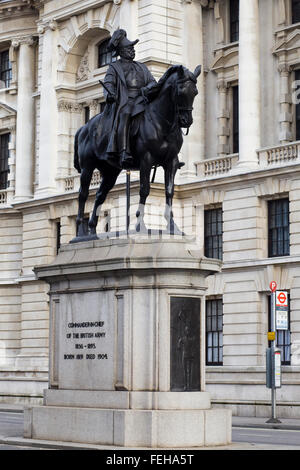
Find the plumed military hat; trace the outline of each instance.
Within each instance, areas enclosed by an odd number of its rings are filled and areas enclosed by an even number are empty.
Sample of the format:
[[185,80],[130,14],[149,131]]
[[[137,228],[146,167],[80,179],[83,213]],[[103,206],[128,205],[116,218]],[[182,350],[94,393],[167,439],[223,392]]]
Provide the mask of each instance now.
[[107,49],[109,52],[129,46],[133,46],[140,40],[138,39],[134,40],[136,41],[130,41],[128,40],[126,31],[122,29],[117,29],[113,34],[108,44]]

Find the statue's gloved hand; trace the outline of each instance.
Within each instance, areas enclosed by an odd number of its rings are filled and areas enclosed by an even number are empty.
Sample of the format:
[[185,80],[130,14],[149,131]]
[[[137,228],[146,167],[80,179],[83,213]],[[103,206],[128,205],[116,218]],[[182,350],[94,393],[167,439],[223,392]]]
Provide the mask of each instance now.
[[111,93],[107,95],[106,100],[107,103],[111,104],[115,102],[116,102],[116,95]]

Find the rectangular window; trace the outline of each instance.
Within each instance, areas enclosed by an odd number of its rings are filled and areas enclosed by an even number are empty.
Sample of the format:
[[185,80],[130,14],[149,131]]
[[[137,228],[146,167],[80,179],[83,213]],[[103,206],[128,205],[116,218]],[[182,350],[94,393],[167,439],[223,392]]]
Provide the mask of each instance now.
[[9,60],[9,51],[7,50],[0,53],[0,79],[3,83],[5,88],[9,88],[12,77],[12,69],[11,64]]
[[[276,330],[276,345],[281,351],[281,361],[282,365],[290,365],[291,361],[291,342],[290,325],[287,330]],[[270,332],[271,330],[271,297],[269,294],[268,299],[268,326]],[[290,310],[288,313],[288,324],[290,324]],[[269,347],[271,346],[271,342],[269,342]],[[290,304],[290,298],[289,300],[289,306]]]
[[85,106],[84,109],[84,119],[85,125],[90,119],[90,110],[89,106]]
[[206,365],[223,365],[223,306],[222,299],[216,299],[214,300],[207,300],[206,303]]
[[[300,140],[300,103],[296,103],[298,104],[295,104],[295,138],[296,140]],[[295,70],[295,81],[299,81],[297,82],[300,83],[300,68],[299,70]]]
[[300,0],[292,0],[291,4],[292,14],[292,24],[300,22]]
[[239,151],[239,90],[238,86],[233,86],[232,89],[232,149],[233,153],[238,153]]
[[56,223],[56,252],[58,255],[59,248],[60,250],[61,242],[61,222],[59,221],[57,222]]
[[230,42],[235,42],[239,40],[239,0],[230,0]]
[[0,136],[0,189],[6,189],[8,186],[8,179],[9,167],[8,163],[9,153],[9,146],[10,134],[3,134],[1,135]]
[[285,256],[289,255],[290,251],[289,220],[289,201],[288,197],[283,199],[280,199],[268,201],[268,256],[270,257]]
[[204,215],[204,246],[205,256],[209,258],[216,258],[221,260],[222,258],[223,221],[222,218],[222,208],[217,208],[215,209],[205,210]]
[[104,211],[103,217],[104,217],[105,224],[104,225],[104,232],[107,232],[107,234],[110,230],[110,215],[109,211]]

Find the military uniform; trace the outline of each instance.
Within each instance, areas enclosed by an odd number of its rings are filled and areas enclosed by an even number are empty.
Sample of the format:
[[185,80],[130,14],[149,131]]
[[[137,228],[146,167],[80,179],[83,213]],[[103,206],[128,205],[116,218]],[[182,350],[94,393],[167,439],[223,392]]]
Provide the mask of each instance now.
[[[112,108],[110,114],[112,120],[111,125],[111,132],[107,148],[107,154],[116,154],[121,157],[121,166],[125,167],[133,162],[129,140],[130,125],[133,117],[145,111],[145,96],[149,90],[156,86],[156,81],[148,69],[145,64],[121,56],[120,60],[110,64],[104,80],[107,96],[108,105]],[[130,42],[124,35],[118,43],[114,42],[112,47],[117,50],[125,47],[134,45],[137,41]],[[118,30],[117,33],[121,32],[124,30]],[[113,43],[114,35],[111,39]]]

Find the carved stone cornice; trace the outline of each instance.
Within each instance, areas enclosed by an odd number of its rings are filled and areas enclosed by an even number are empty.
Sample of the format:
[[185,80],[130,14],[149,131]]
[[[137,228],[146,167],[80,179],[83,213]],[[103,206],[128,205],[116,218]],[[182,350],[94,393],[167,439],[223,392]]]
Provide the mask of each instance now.
[[34,0],[11,0],[4,2],[0,2],[0,19],[4,18],[29,15],[37,15],[37,2]]

